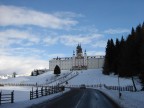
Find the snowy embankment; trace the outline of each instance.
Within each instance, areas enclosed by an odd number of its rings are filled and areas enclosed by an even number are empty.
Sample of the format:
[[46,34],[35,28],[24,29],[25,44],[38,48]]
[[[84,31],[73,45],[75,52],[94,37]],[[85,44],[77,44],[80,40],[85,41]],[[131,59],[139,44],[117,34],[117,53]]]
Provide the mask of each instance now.
[[[57,84],[61,82],[65,81],[77,73],[78,73],[78,75],[68,81],[68,85],[79,85],[84,84],[88,85],[105,84],[108,86],[118,86],[118,77],[115,75],[109,75],[111,76],[104,75],[102,74],[102,70],[100,69],[91,69],[87,70],[84,70],[76,72],[77,71],[75,71],[66,78],[62,78],[58,80],[51,84],[53,85]],[[19,87],[3,86],[5,87],[0,87],[0,90],[7,92],[9,92],[13,90],[15,90],[15,103],[13,104],[7,104],[0,106],[0,107],[5,108],[9,108],[13,107],[20,108],[24,108],[27,106],[34,104],[36,104],[48,99],[52,98],[52,97],[56,96],[56,94],[54,95],[47,96],[36,99],[30,101],[29,98],[29,92],[31,89],[31,87]],[[111,97],[120,104],[124,108],[143,108],[144,99],[144,95],[142,91],[136,92],[121,91],[122,95],[121,99],[119,99],[117,90],[108,90],[103,87],[101,88],[96,88],[94,89],[99,89],[104,92]],[[36,83],[41,84],[46,83],[51,80],[56,79],[52,72],[49,72],[42,75],[36,76],[20,77],[16,78],[12,78],[5,80],[0,80],[0,82],[11,83]],[[127,86],[132,85],[132,80],[128,78],[120,78],[120,86]],[[62,71],[62,73],[59,77],[59,78],[64,76],[70,72],[71,71]],[[138,81],[136,80],[135,80],[137,88],[140,90],[140,86],[141,87]],[[26,104],[25,107],[20,107],[20,106],[24,106],[22,105]],[[58,95],[60,96],[59,93]]]
[[[84,84],[89,85],[102,84],[106,84],[108,86],[118,86],[118,79],[117,75],[109,75],[111,76],[104,75],[102,74],[102,70],[100,69],[92,69],[90,70],[86,70],[79,72],[79,75],[71,80],[69,81],[69,85],[79,85]],[[104,92],[105,93],[115,101],[121,106],[123,107],[121,108],[144,108],[143,104],[144,102],[144,95],[143,91],[134,92],[126,91],[121,91],[122,96],[119,100],[119,92],[116,90],[108,90],[103,87],[101,88],[95,88],[98,89]],[[124,86],[123,87],[127,86],[132,85],[132,81],[131,78],[120,78],[120,86]],[[141,89],[140,82],[139,84],[138,80],[135,80],[136,86],[138,89],[139,90]]]
[[[17,102],[10,104],[12,103],[4,104],[0,105],[0,108],[27,108],[33,105],[41,103],[45,101],[47,101],[55,98],[60,96],[64,93],[68,92],[70,90],[68,89],[67,89],[63,92],[62,92],[54,94],[47,96],[41,97],[37,99],[29,100],[25,100]],[[20,95],[23,95],[24,98],[25,96],[24,92],[23,94]]]
[[[63,93],[58,93],[47,96],[42,97],[37,99],[31,100],[30,99],[30,90],[31,92],[32,88],[31,86],[0,86],[0,90],[2,91],[2,94],[7,94],[12,93],[10,92],[14,90],[14,102],[13,104],[9,103],[11,104],[4,104],[0,105],[1,108],[25,108],[32,105],[33,104],[37,104],[49,99],[51,99],[61,95]],[[68,77],[73,75],[74,74],[67,70],[62,70],[61,75],[59,76],[54,75],[52,71],[47,72],[38,76],[26,76],[6,79],[0,80],[0,83],[5,84],[9,83],[14,84],[37,84],[35,83],[40,84],[46,84],[49,83],[49,84],[47,85],[55,85],[64,80],[66,79],[62,78],[68,76]],[[65,92],[69,91],[69,89],[68,88]],[[37,88],[35,87],[33,89],[34,90]],[[48,82],[53,82],[51,83]]]
[[[84,84],[88,85],[99,84],[106,84],[108,86],[118,86],[118,77],[115,75],[109,75],[111,76],[103,75],[102,73],[102,69],[91,69],[87,70],[79,71],[79,75],[71,80],[69,81],[69,85],[79,85]],[[132,83],[131,79],[121,78],[120,79],[120,84],[121,86],[125,86],[132,85]]]
[[14,83],[19,84],[37,84],[35,83],[40,84],[50,84],[50,82],[55,82],[55,81],[60,79],[63,78],[63,77],[68,75],[69,73],[70,75],[70,71],[66,70],[62,70],[61,74],[59,75],[61,76],[57,76],[53,74],[53,71],[49,71],[43,74],[36,76],[22,76],[14,78],[2,79],[4,80],[0,79],[0,83],[6,84],[7,83],[11,83],[16,84]]
[[[2,79],[0,80],[0,84],[9,84],[7,83],[14,84],[37,84],[35,83],[40,84],[47,84],[49,82],[54,81],[51,83],[47,85],[55,85],[62,81],[62,79],[65,80],[62,78],[68,75],[69,77],[71,74],[71,72],[67,70],[62,70],[62,72],[60,76],[57,76],[53,74],[53,71],[50,71],[45,73],[38,76],[26,76],[6,79]],[[0,91],[2,91],[2,94],[6,93],[10,94],[9,93],[14,90],[14,101],[15,103],[23,101],[27,101],[30,100],[30,90],[31,92],[32,88],[31,86],[0,86]],[[36,88],[35,86],[33,89],[35,90]]]
[[123,107],[121,108],[144,108],[143,104],[144,102],[144,95],[143,91],[136,92],[122,91],[121,92],[122,95],[120,99],[119,96],[119,92],[114,90],[99,89],[105,93],[115,101],[121,106]]

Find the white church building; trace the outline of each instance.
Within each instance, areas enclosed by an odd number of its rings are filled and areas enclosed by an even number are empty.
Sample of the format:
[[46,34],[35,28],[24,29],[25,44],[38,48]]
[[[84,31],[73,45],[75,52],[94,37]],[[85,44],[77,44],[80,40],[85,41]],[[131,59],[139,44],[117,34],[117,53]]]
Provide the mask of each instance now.
[[72,69],[74,70],[89,69],[93,69],[102,68],[103,66],[104,61],[104,57],[103,55],[97,56],[88,56],[86,52],[86,49],[84,53],[83,52],[80,44],[78,44],[78,46],[76,48],[76,55],[74,50],[73,52],[73,56],[71,57],[66,57],[58,58],[60,57],[54,58],[53,59],[49,61],[49,68],[50,70],[54,70],[55,66],[57,65],[59,66],[61,70],[68,70]]

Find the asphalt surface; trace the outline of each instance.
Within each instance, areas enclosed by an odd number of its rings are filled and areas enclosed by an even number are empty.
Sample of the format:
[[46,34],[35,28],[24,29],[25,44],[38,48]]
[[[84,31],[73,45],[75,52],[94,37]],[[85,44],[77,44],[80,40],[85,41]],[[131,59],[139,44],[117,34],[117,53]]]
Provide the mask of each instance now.
[[43,103],[30,107],[31,108],[120,108],[117,104],[106,95],[100,91],[99,90],[91,89],[72,89],[72,90],[66,93],[61,96],[49,101],[47,101]]

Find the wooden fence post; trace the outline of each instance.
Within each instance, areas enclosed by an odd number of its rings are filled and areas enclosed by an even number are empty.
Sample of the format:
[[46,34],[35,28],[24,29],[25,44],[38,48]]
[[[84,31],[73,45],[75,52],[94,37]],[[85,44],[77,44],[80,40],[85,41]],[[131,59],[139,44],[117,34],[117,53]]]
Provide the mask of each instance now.
[[45,89],[45,97],[47,94],[47,87],[45,87],[44,91]]
[[56,86],[54,86],[54,93],[56,93]]
[[43,86],[41,89],[41,96],[43,96]]
[[32,100],[33,98],[33,93],[34,95],[33,88],[32,86],[32,93],[31,91],[32,95]]
[[55,93],[55,86],[53,86],[53,93]]
[[48,94],[50,95],[51,93],[51,89],[52,91],[51,86],[48,90]]
[[30,91],[30,100],[34,99],[33,98],[33,88],[32,86],[32,91]]
[[30,90],[30,101],[32,98],[31,95],[32,97],[32,92]]
[[57,86],[57,92],[59,92],[59,86]]
[[52,92],[49,94],[53,94],[53,85],[50,90]]
[[14,103],[14,91],[12,91],[11,94],[11,103]]
[[53,93],[55,93],[55,86],[53,86]]
[[2,92],[0,92],[0,106],[1,104],[1,98]]
[[36,90],[36,98],[38,98],[38,87]]

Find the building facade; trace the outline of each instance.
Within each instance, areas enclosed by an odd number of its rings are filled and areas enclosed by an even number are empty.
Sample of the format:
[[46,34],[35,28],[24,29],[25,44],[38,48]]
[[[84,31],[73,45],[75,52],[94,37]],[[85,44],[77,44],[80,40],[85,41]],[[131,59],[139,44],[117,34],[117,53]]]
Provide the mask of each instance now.
[[81,47],[82,46],[78,44],[78,46],[76,48],[76,54],[74,50],[73,52],[73,56],[71,57],[66,57],[58,58],[60,57],[54,58],[53,59],[49,61],[49,68],[50,70],[54,70],[55,66],[57,65],[59,66],[61,70],[67,70],[74,69],[72,70],[88,69],[93,69],[102,68],[103,66],[104,61],[104,57],[103,55],[97,56],[87,56],[86,50],[85,49],[84,54]]

